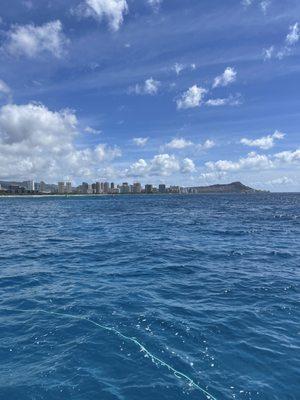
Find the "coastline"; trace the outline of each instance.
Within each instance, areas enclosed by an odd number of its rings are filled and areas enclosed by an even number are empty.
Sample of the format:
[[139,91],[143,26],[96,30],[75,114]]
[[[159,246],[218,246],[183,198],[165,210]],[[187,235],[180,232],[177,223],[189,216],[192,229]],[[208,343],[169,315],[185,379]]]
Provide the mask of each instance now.
[[94,197],[98,198],[107,197],[152,197],[162,196],[164,197],[177,196],[181,196],[185,197],[190,196],[216,195],[254,195],[277,194],[300,194],[300,192],[277,192],[259,191],[254,192],[214,192],[192,193],[156,193],[148,194],[144,193],[140,194],[71,194],[67,195],[63,194],[38,194],[10,195],[11,194],[4,195],[0,195],[0,199],[5,198],[78,198],[85,197],[90,198]]

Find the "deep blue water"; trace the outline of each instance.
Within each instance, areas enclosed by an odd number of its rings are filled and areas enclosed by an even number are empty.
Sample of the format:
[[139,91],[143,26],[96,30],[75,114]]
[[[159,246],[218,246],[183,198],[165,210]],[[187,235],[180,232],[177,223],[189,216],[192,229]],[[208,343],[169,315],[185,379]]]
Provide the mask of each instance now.
[[11,400],[80,400],[162,400],[207,399],[199,387],[219,399],[299,400],[300,393],[300,195],[286,194],[262,195],[145,196],[58,198],[0,198],[0,399]]

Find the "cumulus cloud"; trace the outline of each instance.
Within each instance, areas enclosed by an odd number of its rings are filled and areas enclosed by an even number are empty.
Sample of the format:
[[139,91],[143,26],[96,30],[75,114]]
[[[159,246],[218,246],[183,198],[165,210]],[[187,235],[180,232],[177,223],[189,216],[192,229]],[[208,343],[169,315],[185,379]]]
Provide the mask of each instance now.
[[137,137],[139,138],[134,138],[133,140],[134,144],[140,147],[144,147],[147,143],[149,139],[148,137]]
[[125,170],[125,175],[129,177],[161,176],[169,176],[175,173],[192,173],[197,170],[194,163],[191,159],[187,158],[181,161],[174,156],[166,153],[164,154],[155,155],[151,160],[147,161],[143,159],[139,159],[136,163],[131,164],[129,168]]
[[274,147],[276,139],[277,140],[282,140],[285,136],[285,134],[281,132],[275,130],[274,134],[265,136],[257,139],[249,139],[245,138],[241,139],[241,143],[247,146],[254,147],[258,147],[258,148],[266,150],[271,148]]
[[167,146],[165,147],[175,150],[181,150],[192,147],[197,150],[208,150],[212,148],[216,145],[214,141],[209,139],[206,140],[202,143],[197,144],[189,140],[182,138],[175,138],[165,145]]
[[[293,166],[293,168],[300,165],[300,149],[293,151],[291,150],[278,153],[271,155],[262,154],[258,154],[255,152],[251,152],[245,157],[240,157],[237,161],[227,160],[210,161],[204,164],[208,170],[207,174],[220,173],[224,174],[233,173],[244,171],[248,172],[250,171],[275,170],[278,168]],[[279,180],[277,183],[279,184]]]
[[237,73],[234,68],[228,67],[227,67],[223,73],[215,78],[214,80],[213,87],[214,88],[222,86],[227,86],[236,81],[237,75]]
[[202,173],[200,174],[200,178],[205,180],[206,181],[210,182],[218,180],[219,181],[223,179],[226,175],[226,173],[225,172],[217,171],[213,171],[215,172],[210,172]]
[[208,139],[203,143],[198,145],[198,148],[201,150],[208,150],[216,146],[216,145],[215,141]]
[[185,158],[182,162],[182,166],[181,169],[182,173],[183,173],[187,174],[196,172],[196,167],[194,161],[189,158]]
[[270,158],[266,155],[260,155],[254,152],[250,152],[245,158],[241,158],[236,162],[229,160],[221,160],[214,162],[208,162],[205,164],[208,169],[212,171],[230,172],[234,172],[242,170],[249,170],[249,169],[253,170],[260,169],[273,168],[274,164]]
[[285,176],[283,177],[281,177],[268,181],[267,184],[272,185],[285,185],[294,183],[294,181],[292,179]]
[[183,149],[189,147],[193,145],[193,142],[185,139],[183,138],[175,138],[168,143],[167,143],[166,147],[173,149]]
[[32,24],[24,25],[15,25],[7,34],[7,40],[4,46],[11,55],[21,56],[25,56],[29,58],[33,58],[44,53],[49,53],[58,58],[62,56],[65,52],[66,46],[68,44],[68,40],[64,34],[62,24],[58,19],[40,26],[36,26]]
[[158,93],[159,88],[161,84],[160,81],[156,80],[152,79],[154,78],[149,78],[142,84],[137,84],[132,88],[130,88],[129,92],[133,92],[139,95],[154,95]]
[[0,108],[0,176],[4,179],[17,179],[40,178],[52,180],[62,179],[66,176],[81,177],[94,177],[103,162],[111,160],[121,155],[120,149],[116,147],[111,148],[105,144],[99,144],[93,148],[77,148],[74,141],[78,135],[78,121],[74,112],[70,110],[52,111],[42,104],[30,103],[23,105],[9,104]]
[[205,95],[207,92],[207,90],[203,88],[196,85],[195,85],[191,87],[187,90],[187,91],[183,93],[181,97],[177,101],[177,108],[180,109],[185,109],[198,107],[203,103],[203,99]]
[[275,154],[275,158],[278,160],[288,164],[291,164],[295,162],[299,162],[300,160],[300,149],[298,149],[294,151],[286,151]]
[[84,0],[75,11],[75,13],[82,17],[91,17],[98,21],[103,21],[101,20],[106,19],[111,29],[115,31],[118,31],[124,20],[124,15],[126,15],[128,11],[128,5],[126,0]]

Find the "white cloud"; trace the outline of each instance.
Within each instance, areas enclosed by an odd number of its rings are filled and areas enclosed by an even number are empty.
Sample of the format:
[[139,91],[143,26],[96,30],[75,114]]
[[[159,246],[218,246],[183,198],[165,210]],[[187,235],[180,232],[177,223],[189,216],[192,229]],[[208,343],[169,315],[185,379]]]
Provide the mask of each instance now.
[[228,67],[227,67],[224,72],[224,73],[216,77],[213,84],[213,88],[219,87],[222,86],[227,86],[232,83],[236,81],[237,73],[234,68]]
[[167,147],[173,149],[183,149],[189,147],[193,145],[193,142],[190,141],[183,138],[175,138],[169,142],[166,146]]
[[52,111],[41,104],[31,103],[24,105],[9,104],[0,108],[0,177],[7,179],[22,179],[34,178],[54,180],[63,179],[67,176],[72,177],[94,177],[98,175],[98,171],[103,162],[109,161],[121,155],[120,149],[116,147],[111,148],[105,144],[99,144],[94,148],[77,148],[75,144],[76,138],[79,134],[78,129],[78,121],[74,112],[70,110]]
[[149,78],[142,84],[137,84],[132,88],[130,88],[129,92],[133,92],[139,95],[154,95],[158,93],[159,88],[161,84],[160,81],[154,80],[153,78]]
[[214,147],[215,147],[216,143],[212,140],[208,139],[202,144],[198,145],[198,148],[201,150],[208,150]]
[[186,92],[182,94],[181,98],[177,100],[177,108],[180,109],[185,109],[199,107],[203,102],[204,95],[207,93],[207,90],[203,88],[196,85],[190,87]]
[[241,139],[241,143],[247,146],[254,147],[258,147],[258,148],[266,150],[271,148],[274,147],[275,143],[276,140],[280,140],[284,138],[285,136],[286,135],[278,131],[275,131],[275,133],[271,135],[266,136],[256,139],[249,139],[245,138]]
[[242,104],[242,100],[240,95],[232,96],[232,95],[226,98],[222,98],[210,99],[204,103],[208,106],[216,107],[221,106],[227,106],[225,105],[232,106],[237,106]]
[[228,160],[221,160],[214,162],[208,162],[205,164],[207,168],[213,171],[230,172],[234,172],[242,170],[256,170],[273,168],[274,164],[270,158],[266,155],[260,155],[254,152],[250,152],[245,158],[241,158],[235,162]]
[[149,0],[147,1],[150,6],[153,7],[154,10],[158,10],[163,0]]
[[292,179],[285,176],[283,177],[278,178],[268,181],[267,184],[274,185],[285,185],[294,183],[294,181]]
[[144,159],[139,159],[139,160],[131,165],[130,165],[129,169],[126,170],[125,173],[126,176],[131,176],[135,177],[142,176],[146,175],[148,173],[149,167],[147,163]]
[[295,23],[294,25],[290,26],[290,31],[287,36],[286,39],[286,43],[287,41],[288,45],[294,45],[298,42],[300,38],[300,34],[299,23]]
[[178,75],[185,69],[185,65],[179,63],[175,63],[173,67],[173,69],[176,73]]
[[272,58],[274,54],[275,48],[273,45],[268,48],[264,49],[263,50],[263,56],[264,60],[268,60]]
[[300,161],[300,149],[295,150],[297,151],[286,151],[275,154],[275,158],[280,161],[288,164],[292,164],[292,163]]
[[95,147],[94,152],[94,153],[99,161],[110,161],[115,159],[116,158],[121,157],[122,153],[120,149],[117,147],[110,147],[105,144],[99,144]]
[[134,138],[133,140],[134,144],[140,147],[144,147],[147,143],[149,139],[148,137],[137,137],[139,138]]
[[87,133],[94,134],[100,134],[101,132],[101,130],[97,130],[89,126],[88,125],[85,129],[86,134]]
[[200,176],[200,178],[210,182],[218,180],[219,181],[223,179],[226,175],[226,173],[225,172],[215,171],[213,172],[201,173]]
[[102,21],[103,19],[107,20],[111,29],[115,31],[119,30],[119,29],[123,22],[124,18],[128,11],[128,5],[126,0],[86,0],[81,3],[75,12],[79,15],[83,17],[92,17],[98,21]]
[[266,13],[268,8],[269,8],[271,4],[271,0],[262,0],[260,3],[261,8],[264,13]]
[[175,173],[184,173],[182,174],[192,173],[196,171],[196,167],[194,163],[190,158],[186,158],[181,161],[174,156],[175,155],[163,154],[155,155],[151,160],[147,161],[143,159],[140,159],[136,162],[130,165],[129,169],[126,169],[124,175],[128,177],[134,177],[157,176],[169,176]]
[[172,70],[177,74],[175,75],[180,75],[181,72],[187,69],[189,69],[193,71],[196,69],[196,65],[195,63],[189,64],[175,63],[172,68]]
[[11,93],[11,89],[10,88],[4,81],[0,79],[0,96],[1,98],[1,94],[8,95]]
[[182,173],[187,173],[185,174],[192,173],[196,172],[196,167],[194,162],[190,158],[186,158],[182,161],[182,165],[181,169]]
[[286,37],[285,39],[285,43],[281,48],[277,49],[273,46],[263,50],[263,56],[265,60],[272,59],[270,58],[275,57],[281,60],[281,59],[292,54],[293,47],[299,42],[300,38],[300,31],[299,24],[298,22],[289,27],[289,32]]
[[63,33],[62,25],[60,21],[56,20],[40,26],[36,26],[32,24],[24,25],[14,25],[7,35],[7,42],[5,46],[6,50],[12,55],[21,56],[23,55],[32,58],[44,53],[49,53],[58,58],[62,56],[65,52],[65,48],[68,43],[68,40]]
[[271,0],[242,0],[242,4],[246,7],[248,7],[255,3],[259,4],[263,12],[266,13],[267,10],[271,4],[272,3]]

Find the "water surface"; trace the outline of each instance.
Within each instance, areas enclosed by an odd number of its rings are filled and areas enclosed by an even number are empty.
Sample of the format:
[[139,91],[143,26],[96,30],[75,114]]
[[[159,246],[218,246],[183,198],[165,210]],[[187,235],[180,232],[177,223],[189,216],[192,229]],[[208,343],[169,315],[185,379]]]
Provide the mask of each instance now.
[[[0,198],[0,400],[95,400],[165,400],[204,399],[208,397],[190,382],[198,385],[217,399],[298,400],[300,391],[300,308],[300,194],[253,195],[137,196],[61,198]],[[167,366],[152,358],[129,338],[134,338]],[[174,373],[175,369],[190,379]],[[84,317],[100,325],[91,324]]]

